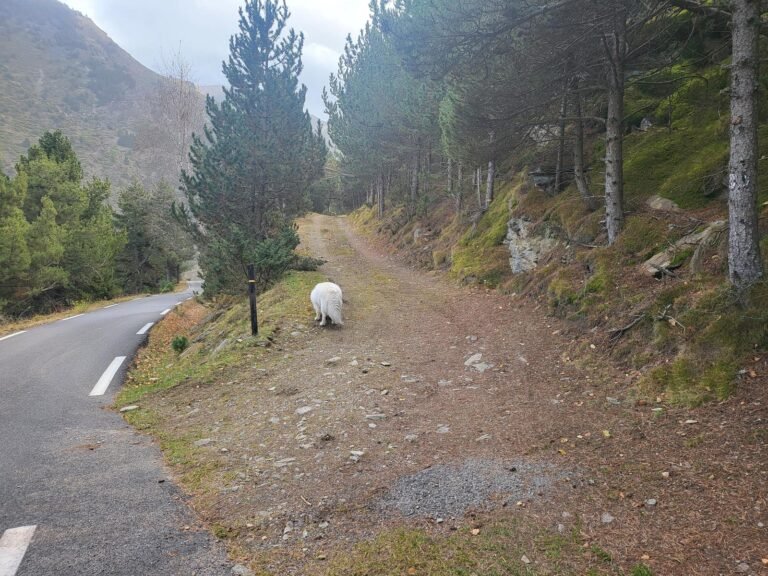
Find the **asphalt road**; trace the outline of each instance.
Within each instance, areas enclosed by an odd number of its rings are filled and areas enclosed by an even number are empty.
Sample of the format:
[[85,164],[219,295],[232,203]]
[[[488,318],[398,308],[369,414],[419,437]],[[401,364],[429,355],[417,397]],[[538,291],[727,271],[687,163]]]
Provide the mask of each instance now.
[[147,336],[139,333],[148,323],[160,320],[162,313],[192,295],[188,292],[145,297],[37,327],[0,340],[0,576],[169,575],[222,575],[231,573],[224,549],[204,530],[200,529],[163,464],[159,450],[148,437],[136,433],[116,413],[107,409],[137,348]]

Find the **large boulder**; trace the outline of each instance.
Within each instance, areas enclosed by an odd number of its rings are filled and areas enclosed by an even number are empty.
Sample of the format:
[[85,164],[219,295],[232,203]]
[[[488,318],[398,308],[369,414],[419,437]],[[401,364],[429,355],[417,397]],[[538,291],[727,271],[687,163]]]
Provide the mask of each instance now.
[[655,210],[673,212],[679,212],[680,210],[679,206],[674,202],[666,198],[661,197],[657,195],[649,197],[646,202],[647,206],[652,209]]
[[503,243],[508,246],[510,253],[510,266],[514,274],[525,272],[536,268],[541,259],[553,251],[559,242],[550,228],[545,228],[543,234],[535,230],[534,224],[524,218],[515,217],[508,221],[508,232]]

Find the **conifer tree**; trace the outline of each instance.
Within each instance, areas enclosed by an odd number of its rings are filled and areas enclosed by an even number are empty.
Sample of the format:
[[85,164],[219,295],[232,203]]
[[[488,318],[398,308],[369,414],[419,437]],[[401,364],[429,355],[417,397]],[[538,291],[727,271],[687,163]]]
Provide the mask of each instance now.
[[96,179],[84,184],[81,165],[69,141],[60,131],[47,133],[18,161],[16,178],[1,185],[0,198],[0,226],[13,242],[3,242],[0,248],[0,267],[8,266],[0,282],[4,287],[5,308],[12,313],[49,310],[76,300],[110,296],[117,292],[115,273],[115,259],[123,244],[123,237],[114,228],[111,209],[106,203],[110,189],[109,182]]
[[191,172],[182,174],[182,187],[190,208],[177,211],[182,219],[194,228],[201,250],[200,262],[208,293],[237,287],[242,281],[247,265],[258,259],[260,243],[275,237],[306,207],[311,183],[321,175],[326,152],[321,135],[313,132],[309,115],[304,110],[306,87],[299,84],[303,35],[286,28],[289,13],[284,0],[248,0],[240,10],[239,32],[230,39],[230,56],[222,68],[230,84],[220,105],[209,97],[206,105],[209,121],[203,137],[195,136],[190,154]]
[[29,224],[25,218],[22,208],[26,191],[26,179],[22,176],[16,178],[13,182],[0,172],[0,312],[7,303],[13,300],[23,286],[23,278],[26,274],[31,263],[30,253],[27,244],[27,236],[29,228]]

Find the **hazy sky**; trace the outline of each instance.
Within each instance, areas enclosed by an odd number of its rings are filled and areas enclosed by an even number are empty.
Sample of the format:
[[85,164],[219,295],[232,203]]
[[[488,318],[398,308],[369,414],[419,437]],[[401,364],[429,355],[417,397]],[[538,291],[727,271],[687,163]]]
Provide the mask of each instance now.
[[[224,84],[225,80],[221,72],[221,64],[229,55],[229,39],[237,30],[238,17],[237,10],[245,0],[62,0],[66,4],[88,16],[117,43],[145,66],[162,73],[166,62],[180,49],[184,59],[192,66],[194,80],[199,84]],[[312,114],[325,116],[320,93],[327,84],[329,74],[337,70],[338,59],[348,33],[355,37],[368,18],[368,0],[288,0],[287,4],[291,15],[288,26],[305,33],[303,57],[304,71],[300,80],[308,87],[307,106]]]

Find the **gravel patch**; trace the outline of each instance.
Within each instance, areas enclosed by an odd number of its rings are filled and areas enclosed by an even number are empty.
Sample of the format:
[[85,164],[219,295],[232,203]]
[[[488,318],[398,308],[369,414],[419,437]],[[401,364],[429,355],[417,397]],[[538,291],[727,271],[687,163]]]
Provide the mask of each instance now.
[[397,512],[406,517],[459,517],[469,509],[491,509],[490,497],[500,495],[502,501],[518,501],[531,499],[548,488],[555,479],[563,477],[564,472],[549,464],[523,461],[507,462],[494,460],[468,459],[462,463],[453,465],[436,465],[415,474],[400,478],[386,495],[374,505],[381,512]]

